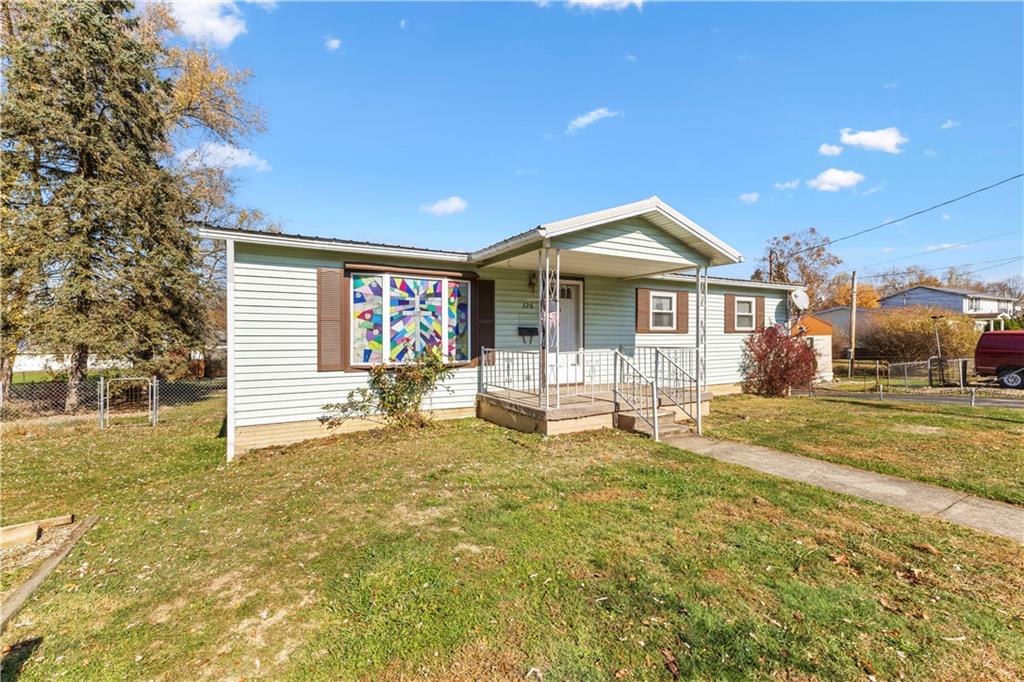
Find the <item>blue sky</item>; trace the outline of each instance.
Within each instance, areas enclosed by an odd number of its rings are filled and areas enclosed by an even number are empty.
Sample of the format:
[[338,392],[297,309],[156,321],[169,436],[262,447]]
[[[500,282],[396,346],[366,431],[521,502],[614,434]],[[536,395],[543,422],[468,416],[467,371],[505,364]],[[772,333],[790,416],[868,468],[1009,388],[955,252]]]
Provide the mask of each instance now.
[[[213,43],[228,64],[254,71],[247,96],[267,111],[268,132],[243,142],[250,153],[234,155],[241,204],[261,208],[291,232],[456,249],[473,249],[539,224],[656,194],[743,252],[748,262],[716,270],[717,275],[748,276],[769,237],[813,226],[834,237],[884,221],[1021,172],[1024,167],[1022,4],[685,4],[649,2],[604,10],[552,3],[222,3],[174,6],[187,32]],[[958,204],[835,246],[846,267],[862,266],[1009,231],[1005,236],[902,261],[891,265],[975,263],[1024,253],[1024,184],[1019,180]],[[985,279],[1022,273],[1020,261],[979,273]]]

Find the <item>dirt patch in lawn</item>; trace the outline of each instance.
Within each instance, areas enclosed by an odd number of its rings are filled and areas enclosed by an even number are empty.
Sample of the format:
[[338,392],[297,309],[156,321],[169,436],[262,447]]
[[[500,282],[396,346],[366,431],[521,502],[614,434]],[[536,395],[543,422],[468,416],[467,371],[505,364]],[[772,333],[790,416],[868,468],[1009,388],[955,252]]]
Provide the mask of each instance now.
[[626,490],[615,487],[609,487],[583,493],[572,494],[571,499],[578,501],[592,503],[599,503],[614,502],[625,499],[638,499],[643,497],[642,492],[635,490]]
[[914,424],[907,424],[893,427],[893,429],[899,432],[916,434],[921,435],[938,435],[942,434],[946,431],[943,427]]

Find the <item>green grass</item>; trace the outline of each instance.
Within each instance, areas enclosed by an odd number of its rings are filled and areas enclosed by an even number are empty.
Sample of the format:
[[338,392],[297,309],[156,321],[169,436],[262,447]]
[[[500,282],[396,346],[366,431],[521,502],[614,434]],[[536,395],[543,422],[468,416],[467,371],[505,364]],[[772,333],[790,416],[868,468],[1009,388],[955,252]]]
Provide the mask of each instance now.
[[705,420],[707,435],[747,442],[834,462],[931,483],[1006,502],[1024,505],[1024,409],[993,408],[817,397],[813,399],[771,399],[740,395],[715,399],[710,419]]
[[665,660],[670,656],[681,678],[891,679],[1013,677],[1024,675],[1024,548],[1005,540],[732,467],[620,432],[594,432],[544,440],[474,420],[440,423],[418,432],[351,434],[252,454],[224,466],[217,404],[175,410],[154,430],[136,426],[99,432],[90,425],[12,428],[5,433],[3,508],[9,523],[63,512],[98,513],[103,519],[45,583],[4,637],[7,679],[170,679],[267,677],[275,679],[521,679],[534,667],[550,680],[671,679]]

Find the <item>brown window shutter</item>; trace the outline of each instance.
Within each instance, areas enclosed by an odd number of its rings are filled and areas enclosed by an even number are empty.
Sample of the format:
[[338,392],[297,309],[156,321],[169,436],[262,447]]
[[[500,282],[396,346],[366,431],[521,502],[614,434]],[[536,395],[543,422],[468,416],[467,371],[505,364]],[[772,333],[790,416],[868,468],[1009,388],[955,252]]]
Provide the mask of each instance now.
[[636,333],[650,333],[650,312],[651,290],[646,288],[636,288],[636,320],[635,329]]
[[735,295],[731,294],[725,294],[724,298],[725,314],[724,329],[725,333],[735,333],[735,314],[736,310],[735,299]]
[[341,371],[344,367],[344,358],[345,346],[343,329],[344,325],[343,320],[344,281],[341,269],[321,268],[317,270],[317,361],[318,371]]
[[676,297],[677,298],[676,305],[677,312],[676,319],[676,333],[688,333],[689,301],[689,296],[688,292],[677,292]]
[[479,361],[480,350],[482,347],[491,348],[495,347],[495,282],[491,280],[474,280],[471,284],[471,344],[470,355],[472,363],[476,365]]
[[755,331],[763,331],[765,328],[765,299],[762,295],[755,298]]

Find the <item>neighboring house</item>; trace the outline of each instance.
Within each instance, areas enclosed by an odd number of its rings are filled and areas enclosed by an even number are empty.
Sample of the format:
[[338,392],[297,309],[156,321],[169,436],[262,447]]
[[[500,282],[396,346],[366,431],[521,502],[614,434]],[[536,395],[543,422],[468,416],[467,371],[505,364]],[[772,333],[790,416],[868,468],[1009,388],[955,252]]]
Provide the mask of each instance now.
[[[202,237],[227,241],[228,398],[227,429],[229,458],[248,449],[324,435],[327,429],[318,421],[325,403],[343,401],[350,390],[366,385],[369,365],[402,362],[429,348],[438,349],[456,368],[454,376],[425,400],[424,408],[442,417],[478,415],[520,430],[553,433],[620,424],[627,406],[633,417],[658,425],[660,411],[652,409],[653,383],[658,376],[660,403],[695,418],[714,390],[729,390],[738,382],[742,343],[750,332],[788,319],[788,294],[798,286],[708,277],[708,267],[741,262],[738,251],[656,198],[542,225],[476,251],[447,251],[335,239],[212,228],[201,230]],[[366,428],[373,423],[347,422],[343,428]]]
[[882,298],[879,302],[883,308],[903,307],[916,305],[940,307],[972,317],[980,330],[1004,329],[1005,320],[1012,318],[1014,311],[1014,298],[1010,296],[1001,296],[970,290],[918,285]]
[[[849,340],[850,318],[851,311],[850,306],[836,306],[825,309],[814,311],[814,316],[832,327],[833,336],[837,341],[848,345]],[[871,308],[857,307],[857,323],[859,329],[872,318],[879,308]]]
[[801,314],[793,323],[790,331],[793,336],[798,336],[806,339],[815,352],[817,360],[816,380],[830,382],[834,379],[832,360],[832,337],[833,329],[831,324],[815,315],[807,314]]

